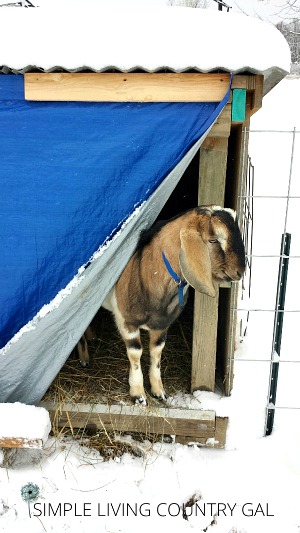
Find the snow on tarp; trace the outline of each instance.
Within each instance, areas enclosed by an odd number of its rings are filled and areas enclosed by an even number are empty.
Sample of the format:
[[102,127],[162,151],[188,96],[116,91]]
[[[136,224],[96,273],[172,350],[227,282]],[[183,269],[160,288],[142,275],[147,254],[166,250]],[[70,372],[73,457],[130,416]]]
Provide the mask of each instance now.
[[[59,370],[125,265],[136,244],[140,230],[153,222],[184,170],[201,139],[217,117],[228,99],[229,90],[221,103],[151,103],[145,104],[26,102],[23,98],[23,76],[1,75],[0,80],[0,121],[2,190],[0,215],[2,250],[0,266],[1,292],[1,323],[0,382],[0,401],[20,401],[34,403],[39,400]],[[72,303],[64,301],[48,305],[64,287],[72,297]],[[171,177],[167,192],[158,197],[157,191],[167,176]],[[93,254],[100,248],[97,275],[92,274],[95,265],[89,263]],[[122,233],[116,245],[104,248]],[[122,258],[116,259],[116,254],[122,252],[122,244],[125,249]],[[59,318],[52,311],[57,307],[61,308]],[[93,275],[94,286],[86,280]],[[150,200],[154,195],[154,207]]]
[[[157,7],[152,6],[104,5],[95,0],[40,0],[34,3],[40,7],[33,9],[1,9],[0,64],[5,68],[23,72],[35,68],[48,71],[55,70],[59,67],[69,70],[91,69],[97,71],[116,69],[126,72],[139,68],[147,71],[168,70],[179,72],[193,69],[204,73],[219,69],[234,73],[251,72],[265,75],[264,89],[266,93],[283,78],[290,69],[290,50],[285,38],[273,25],[260,20],[231,12],[165,6]],[[16,40],[22,45],[17,45]]]

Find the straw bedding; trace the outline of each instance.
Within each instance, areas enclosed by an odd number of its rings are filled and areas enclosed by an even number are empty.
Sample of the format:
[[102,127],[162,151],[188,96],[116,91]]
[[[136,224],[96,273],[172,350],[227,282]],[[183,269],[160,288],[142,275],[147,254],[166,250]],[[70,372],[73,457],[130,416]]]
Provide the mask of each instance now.
[[[95,334],[95,340],[89,343],[90,361],[89,367],[84,369],[80,366],[76,349],[70,356],[47,392],[44,399],[54,401],[58,411],[67,403],[77,403],[131,404],[128,384],[129,364],[124,343],[117,330],[112,316],[109,312],[101,308],[92,323],[92,327]],[[192,321],[193,309],[192,302],[189,301],[180,318],[170,327],[162,358],[162,376],[167,394],[172,396],[178,392],[190,392],[191,371],[192,333]],[[52,427],[55,436],[71,434],[75,438],[86,441],[92,446],[98,448],[103,455],[107,457],[124,452],[129,447],[131,452],[135,450],[131,443],[117,441],[114,435],[109,435],[103,430],[95,432],[74,429],[70,427],[60,428],[53,422]],[[145,391],[150,390],[148,378],[149,363],[148,340],[148,333],[143,331],[141,336],[144,349],[142,360],[142,366],[145,384]],[[160,402],[148,395],[147,399],[150,406],[162,406]]]

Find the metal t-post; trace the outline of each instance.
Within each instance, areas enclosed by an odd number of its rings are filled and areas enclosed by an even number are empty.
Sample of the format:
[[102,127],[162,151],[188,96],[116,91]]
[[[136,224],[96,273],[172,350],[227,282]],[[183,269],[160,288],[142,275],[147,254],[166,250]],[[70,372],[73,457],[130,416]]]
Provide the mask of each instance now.
[[271,372],[270,376],[267,413],[265,432],[266,437],[272,433],[274,421],[276,398],[279,367],[279,359],[281,348],[282,333],[287,280],[288,271],[291,236],[289,233],[284,233],[282,236],[280,257],[278,278],[276,300],[276,304],[274,324],[273,334]]

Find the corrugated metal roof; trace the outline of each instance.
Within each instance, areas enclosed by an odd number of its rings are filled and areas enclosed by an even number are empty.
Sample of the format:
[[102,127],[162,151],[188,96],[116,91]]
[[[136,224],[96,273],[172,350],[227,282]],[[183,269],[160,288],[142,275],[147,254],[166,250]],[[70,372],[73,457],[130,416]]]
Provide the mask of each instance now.
[[87,0],[83,3],[78,0],[43,1],[41,7],[33,9],[1,9],[0,56],[0,68],[3,73],[22,73],[30,71],[56,71],[79,72],[86,71],[105,72],[109,71],[124,72],[140,71],[151,72],[184,72],[189,71],[204,72],[223,71],[237,73],[247,72],[264,75],[269,89],[285,76],[290,66],[290,53],[288,45],[281,33],[273,26],[260,20],[233,13],[177,7],[146,7],[102,6],[95,0]]

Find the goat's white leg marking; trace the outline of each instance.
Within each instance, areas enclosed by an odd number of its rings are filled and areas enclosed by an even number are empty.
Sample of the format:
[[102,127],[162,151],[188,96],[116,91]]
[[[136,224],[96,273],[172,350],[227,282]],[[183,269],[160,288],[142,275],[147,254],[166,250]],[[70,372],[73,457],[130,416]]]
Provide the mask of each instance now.
[[118,318],[115,314],[117,326],[126,346],[127,354],[130,364],[129,378],[130,392],[131,399],[134,403],[146,405],[147,402],[143,382],[143,376],[140,361],[142,354],[142,346],[140,338],[140,333],[139,329],[132,329],[125,326],[123,318],[119,314]]
[[142,354],[142,347],[140,339],[140,333],[137,329],[135,338],[132,337],[132,331],[131,334],[131,338],[125,338],[126,332],[123,338],[124,338],[127,350],[127,354],[130,364],[129,380],[130,390],[130,395],[135,404],[137,403],[146,405],[146,397],[143,384],[143,376],[141,368],[140,361]]
[[113,288],[104,302],[104,307],[113,312],[119,332],[125,343],[127,351],[127,355],[130,363],[129,380],[131,400],[135,403],[146,405],[146,397],[143,384],[143,376],[140,364],[140,360],[142,353],[142,347],[140,339],[140,330],[133,327],[127,327],[123,317],[118,307],[116,296],[115,289]]
[[163,348],[164,348],[167,334],[167,330],[150,330],[150,367],[149,376],[151,387],[151,391],[154,396],[162,400],[166,400],[166,396],[161,378],[161,372],[160,368],[161,362],[161,356]]

